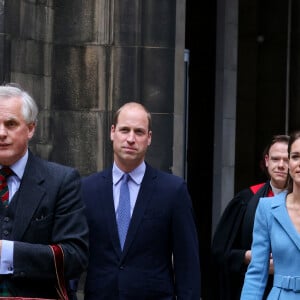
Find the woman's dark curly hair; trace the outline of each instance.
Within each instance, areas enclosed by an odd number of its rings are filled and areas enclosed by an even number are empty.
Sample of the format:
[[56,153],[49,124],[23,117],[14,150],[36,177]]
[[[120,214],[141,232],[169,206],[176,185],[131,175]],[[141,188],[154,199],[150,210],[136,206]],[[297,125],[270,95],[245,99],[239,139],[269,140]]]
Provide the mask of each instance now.
[[[288,145],[288,156],[290,160],[290,157],[291,147],[294,142],[300,138],[300,131],[298,130],[299,131],[295,131],[290,134],[290,137]],[[287,180],[288,184],[287,185],[288,189],[288,193],[291,193],[293,190],[293,180],[290,175],[289,173],[288,176]]]

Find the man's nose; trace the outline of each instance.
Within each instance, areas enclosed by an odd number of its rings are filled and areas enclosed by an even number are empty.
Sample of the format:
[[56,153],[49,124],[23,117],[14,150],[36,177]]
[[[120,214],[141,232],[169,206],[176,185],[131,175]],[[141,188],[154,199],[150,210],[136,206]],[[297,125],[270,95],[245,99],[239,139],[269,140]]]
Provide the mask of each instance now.
[[127,141],[132,142],[135,140],[135,135],[134,131],[130,131],[127,136]]
[[0,134],[1,136],[6,135],[7,135],[7,131],[5,126],[2,124],[0,124]]
[[287,163],[285,159],[280,159],[279,161],[279,165],[283,167],[283,166],[287,165]]

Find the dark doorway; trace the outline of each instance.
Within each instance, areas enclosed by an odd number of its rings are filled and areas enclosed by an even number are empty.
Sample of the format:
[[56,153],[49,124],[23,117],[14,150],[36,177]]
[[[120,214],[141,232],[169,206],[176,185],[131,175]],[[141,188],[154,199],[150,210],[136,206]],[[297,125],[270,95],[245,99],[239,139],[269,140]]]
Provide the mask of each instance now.
[[189,123],[187,163],[188,161],[187,179],[188,185],[194,205],[198,222],[202,279],[202,295],[203,299],[207,299],[207,295],[209,291],[209,280],[205,274],[209,274],[208,258],[210,255],[212,203],[213,159],[214,114],[215,72],[215,48],[216,26],[216,5],[214,1],[201,2],[200,10],[198,1],[187,0],[186,13],[186,47],[190,52],[189,79]]

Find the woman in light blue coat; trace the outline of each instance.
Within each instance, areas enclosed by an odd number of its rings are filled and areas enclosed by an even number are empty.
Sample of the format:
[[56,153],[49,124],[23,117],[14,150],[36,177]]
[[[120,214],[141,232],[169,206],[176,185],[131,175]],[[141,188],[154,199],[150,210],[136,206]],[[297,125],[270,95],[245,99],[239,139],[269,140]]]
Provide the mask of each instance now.
[[274,280],[273,287],[268,296],[268,300],[300,300],[300,130],[291,134],[288,148],[289,156],[289,168],[288,191],[280,193],[274,197],[262,198],[260,200],[256,212],[253,233],[252,254],[252,258],[247,270],[241,296],[241,300],[260,300],[263,296],[268,276],[270,255],[272,257],[274,266]]

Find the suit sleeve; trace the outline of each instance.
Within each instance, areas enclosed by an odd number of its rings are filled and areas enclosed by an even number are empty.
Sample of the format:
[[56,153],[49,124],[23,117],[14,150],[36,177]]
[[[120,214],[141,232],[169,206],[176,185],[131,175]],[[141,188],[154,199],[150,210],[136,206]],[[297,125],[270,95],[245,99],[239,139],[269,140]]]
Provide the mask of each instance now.
[[173,239],[175,279],[176,291],[179,300],[200,300],[200,269],[199,252],[198,237],[192,203],[185,183],[182,183],[177,192],[177,198],[173,213],[173,218],[172,222],[173,226],[173,231],[172,233]]
[[[56,176],[52,168],[49,172],[49,183],[45,183],[43,187],[43,197],[22,237],[14,241],[14,277],[29,277],[33,279],[48,278],[53,279],[55,276],[52,251],[49,246],[51,244],[60,244],[64,252],[64,267],[66,278],[72,278],[80,276],[82,272],[86,269],[88,261],[88,227],[84,211],[84,205],[81,199],[81,191],[80,175],[75,169],[67,168],[58,168]],[[56,182],[51,188],[51,180]],[[20,199],[20,201],[26,201],[26,199]]]

